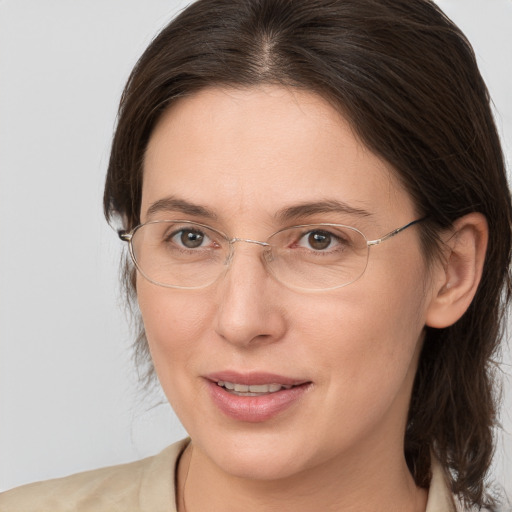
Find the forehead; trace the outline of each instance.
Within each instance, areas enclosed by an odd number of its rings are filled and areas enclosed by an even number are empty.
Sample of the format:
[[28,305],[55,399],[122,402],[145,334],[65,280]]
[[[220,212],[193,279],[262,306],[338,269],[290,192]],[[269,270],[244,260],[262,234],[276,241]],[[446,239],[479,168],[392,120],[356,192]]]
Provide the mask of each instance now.
[[163,115],[151,136],[145,156],[141,215],[142,221],[153,203],[167,196],[177,197],[191,203],[205,206],[222,217],[251,215],[272,216],[277,211],[295,204],[331,200],[345,203],[356,209],[363,209],[380,217],[413,209],[409,197],[399,184],[389,166],[365,147],[356,136],[347,120],[323,98],[311,92],[276,86],[266,86],[246,89],[210,88],[179,100]]

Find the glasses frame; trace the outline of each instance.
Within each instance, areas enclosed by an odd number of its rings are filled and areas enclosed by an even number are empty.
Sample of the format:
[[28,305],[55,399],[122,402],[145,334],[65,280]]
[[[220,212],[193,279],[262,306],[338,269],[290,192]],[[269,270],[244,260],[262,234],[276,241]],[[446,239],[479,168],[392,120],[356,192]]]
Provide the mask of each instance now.
[[[229,252],[226,262],[226,271],[229,267],[234,253],[234,244],[237,242],[244,242],[259,245],[263,247],[272,247],[271,243],[257,240],[235,237],[231,238],[224,233],[208,225],[193,221],[180,219],[164,219],[150,221],[138,225],[129,231],[122,230],[118,231],[118,235],[121,240],[129,244],[129,251],[132,262],[136,268],[144,278],[153,284],[166,288],[190,290],[198,289],[202,289],[212,285],[224,274],[222,273],[212,282],[204,285],[191,287],[175,285],[168,285],[153,280],[146,275],[138,264],[135,256],[132,242],[135,234],[139,229],[148,224],[173,223],[189,224],[205,228],[215,232],[222,236],[227,242],[229,246]],[[330,223],[302,224],[285,227],[271,234],[267,239],[268,241],[274,236],[286,230],[295,228],[322,227],[337,227],[350,229],[360,234],[364,239],[368,248],[367,258],[365,266],[362,272],[353,280],[343,284],[327,288],[306,288],[294,286],[283,282],[269,269],[269,273],[280,283],[289,288],[303,291],[314,292],[321,292],[341,288],[349,285],[361,278],[364,274],[366,270],[370,253],[370,247],[378,245],[392,238],[412,226],[424,221],[427,217],[423,217],[412,221],[387,233],[378,239],[370,240],[357,228],[343,224]]]

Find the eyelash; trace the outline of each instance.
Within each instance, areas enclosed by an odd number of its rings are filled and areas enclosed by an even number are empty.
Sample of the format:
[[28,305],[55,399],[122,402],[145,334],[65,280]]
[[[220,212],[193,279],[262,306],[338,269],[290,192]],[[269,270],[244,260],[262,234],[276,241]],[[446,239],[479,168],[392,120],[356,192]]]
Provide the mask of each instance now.
[[300,245],[300,242],[311,236],[315,234],[320,234],[329,238],[329,244],[325,248],[319,249],[312,248],[309,239],[306,243],[310,246],[307,248],[318,254],[329,252],[333,252],[342,247],[342,246],[346,246],[349,242],[345,239],[339,236],[335,233],[331,231],[325,230],[316,229],[307,231],[301,234],[297,239],[296,245]]
[[203,238],[201,245],[196,247],[200,249],[206,248],[202,242],[207,241],[212,239],[203,231],[187,228],[183,228],[173,230],[170,234],[164,237],[164,243],[174,243],[179,249],[187,251],[188,250],[195,250],[196,248],[193,248],[187,247],[180,241],[177,238],[181,237],[187,233],[202,236]]
[[[294,233],[289,244],[283,245],[289,249],[302,250],[306,250],[316,255],[331,254],[338,251],[342,251],[351,244],[350,240],[338,234],[333,230],[321,229],[308,229],[310,230]],[[205,250],[218,248],[222,243],[216,242],[214,238],[205,230],[196,229],[185,226],[179,226],[169,233],[162,235],[163,243],[168,244],[173,244],[176,249],[184,252],[191,251],[196,252],[201,249]],[[187,234],[196,235],[203,238],[197,247],[187,247],[184,242],[182,237]],[[307,238],[316,235],[325,236],[328,245],[324,247],[316,248],[311,244],[315,242],[307,239]],[[322,240],[316,240],[321,244]]]

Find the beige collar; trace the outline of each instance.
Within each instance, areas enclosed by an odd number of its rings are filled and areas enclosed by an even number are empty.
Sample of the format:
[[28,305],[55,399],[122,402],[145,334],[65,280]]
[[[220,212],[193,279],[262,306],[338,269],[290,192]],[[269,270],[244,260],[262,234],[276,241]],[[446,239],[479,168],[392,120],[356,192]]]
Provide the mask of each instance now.
[[432,476],[428,496],[426,512],[456,512],[459,510],[449,489],[447,477],[443,468],[437,459],[433,456],[431,457],[432,463],[431,469],[432,471]]

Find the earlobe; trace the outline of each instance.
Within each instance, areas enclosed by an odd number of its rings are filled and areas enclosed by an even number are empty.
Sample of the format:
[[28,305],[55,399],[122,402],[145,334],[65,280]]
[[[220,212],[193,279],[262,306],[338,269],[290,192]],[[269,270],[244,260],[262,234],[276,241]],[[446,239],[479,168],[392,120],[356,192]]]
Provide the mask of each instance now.
[[445,259],[439,265],[435,273],[433,295],[426,314],[426,325],[435,328],[445,328],[455,323],[465,313],[472,301],[478,287],[482,274],[488,239],[488,226],[486,218],[482,214],[474,212],[456,220],[452,229],[445,239]]

